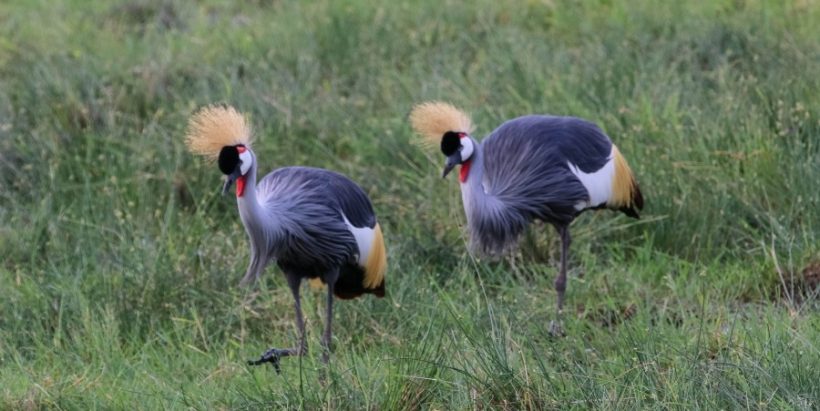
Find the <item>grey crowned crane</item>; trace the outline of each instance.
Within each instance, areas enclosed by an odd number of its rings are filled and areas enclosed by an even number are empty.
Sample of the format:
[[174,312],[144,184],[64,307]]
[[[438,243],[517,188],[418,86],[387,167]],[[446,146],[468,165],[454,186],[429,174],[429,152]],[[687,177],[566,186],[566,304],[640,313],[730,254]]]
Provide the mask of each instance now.
[[251,147],[251,132],[244,117],[232,107],[207,106],[193,115],[189,121],[186,142],[191,152],[218,160],[218,167],[227,177],[223,187],[223,195],[236,183],[236,198],[240,216],[250,242],[250,263],[240,285],[252,284],[270,263],[275,261],[284,274],[295,301],[295,314],[299,342],[295,348],[270,348],[259,359],[248,363],[255,365],[271,362],[278,372],[280,357],[306,355],[305,327],[300,301],[300,285],[303,279],[319,280],[327,286],[327,306],[322,345],[324,349],[322,360],[327,364],[331,342],[331,327],[334,297],[349,299],[368,293],[383,297],[385,292],[386,254],[381,231],[368,196],[359,186],[343,175],[323,169],[304,167],[287,167],[276,169],[257,182],[258,160]]
[[606,208],[620,211],[631,217],[639,218],[638,212],[643,206],[643,198],[638,185],[625,159],[607,136],[593,123],[574,117],[530,115],[506,121],[480,142],[470,136],[473,129],[470,117],[449,104],[438,102],[428,102],[416,106],[410,114],[411,126],[430,144],[439,144],[446,159],[443,174],[444,178],[456,165],[460,165],[459,178],[468,227],[471,249],[481,254],[496,256],[514,247],[520,235],[530,222],[537,219],[552,224],[556,229],[561,240],[560,270],[554,284],[557,294],[557,320],[550,323],[550,333],[562,334],[560,321],[564,300],[568,254],[571,240],[569,224],[585,210]]

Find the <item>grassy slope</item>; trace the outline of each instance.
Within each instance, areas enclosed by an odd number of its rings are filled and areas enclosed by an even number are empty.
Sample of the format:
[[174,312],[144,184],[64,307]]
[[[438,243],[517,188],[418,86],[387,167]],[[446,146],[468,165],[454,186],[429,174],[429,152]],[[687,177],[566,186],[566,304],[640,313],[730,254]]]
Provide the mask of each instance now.
[[[816,298],[800,306],[781,296],[779,270],[788,279],[820,254],[820,28],[817,2],[722,1],[659,7],[653,2],[481,1],[469,6],[451,0],[387,6],[368,1],[233,5],[225,0],[190,3],[135,0],[123,2],[5,2],[0,5],[0,334],[0,407],[116,408],[293,406],[363,409],[425,408],[430,409],[587,407],[816,408],[820,405],[820,322]],[[372,196],[384,228],[390,254],[389,296],[382,300],[367,298],[337,305],[334,355],[328,387],[317,385],[322,296],[308,293],[306,305],[313,355],[284,363],[283,375],[242,365],[270,345],[283,346],[293,342],[291,296],[273,268],[253,293],[236,288],[247,258],[246,242],[232,199],[218,196],[219,170],[187,154],[181,140],[187,116],[200,104],[228,101],[251,115],[263,169],[298,163],[340,170],[361,183]],[[414,148],[405,115],[414,103],[433,98],[450,100],[471,112],[482,135],[507,118],[531,112],[578,115],[596,121],[614,138],[638,175],[649,204],[640,223],[609,213],[588,214],[575,223],[566,339],[549,339],[544,331],[553,314],[556,241],[551,229],[538,227],[526,239],[514,264],[477,261],[467,256],[460,230],[464,218],[455,182],[437,179],[441,158]]]

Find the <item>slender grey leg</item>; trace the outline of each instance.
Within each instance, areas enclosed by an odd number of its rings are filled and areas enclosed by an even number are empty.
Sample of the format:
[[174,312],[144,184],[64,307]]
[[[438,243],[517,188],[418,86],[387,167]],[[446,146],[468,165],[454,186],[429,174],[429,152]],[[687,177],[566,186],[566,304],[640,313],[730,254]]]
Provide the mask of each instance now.
[[322,341],[323,351],[322,360],[324,364],[328,364],[332,338],[332,327],[333,307],[335,284],[339,275],[338,271],[335,271],[328,275],[326,279],[328,289],[326,310],[325,327]]
[[305,355],[307,352],[305,324],[301,307],[301,302],[299,290],[301,283],[301,277],[288,275],[288,283],[294,297],[294,302],[295,316],[298,332],[298,344],[297,355]]
[[249,365],[260,365],[269,362],[273,365],[277,373],[281,372],[279,362],[281,357],[294,356],[301,356],[307,354],[307,348],[305,336],[305,325],[301,305],[299,289],[302,277],[291,273],[286,273],[286,277],[294,298],[295,317],[298,330],[298,347],[281,349],[275,348],[269,348],[258,360],[252,361],[248,361]]
[[550,333],[555,336],[563,335],[562,322],[563,312],[564,296],[566,288],[567,279],[566,275],[569,246],[571,242],[571,238],[568,226],[555,226],[561,239],[561,257],[559,273],[554,283],[557,294],[557,307],[556,320],[550,323]]
[[568,227],[565,226],[558,229],[561,239],[561,253],[560,272],[554,283],[558,296],[558,301],[557,306],[559,314],[562,310],[564,301],[564,295],[566,288],[567,276],[566,278],[567,268],[568,253],[571,240],[570,233]]

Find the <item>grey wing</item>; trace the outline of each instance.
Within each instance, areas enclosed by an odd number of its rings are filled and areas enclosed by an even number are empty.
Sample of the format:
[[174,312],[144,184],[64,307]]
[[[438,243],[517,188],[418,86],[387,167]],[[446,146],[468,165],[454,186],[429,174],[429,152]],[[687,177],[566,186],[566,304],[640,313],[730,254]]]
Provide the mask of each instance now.
[[328,175],[328,190],[336,200],[341,211],[348,220],[354,227],[361,228],[365,227],[372,228],[376,225],[376,217],[371,203],[367,195],[360,186],[341,174],[329,171],[325,171]]
[[363,189],[351,180],[340,174],[329,171],[325,171],[328,193],[334,198],[341,213],[350,225],[350,229],[354,234],[358,254],[356,260],[342,267],[334,291],[336,296],[340,298],[352,298],[365,293],[372,293],[379,297],[383,297],[385,293],[385,283],[386,257],[382,234],[370,201]]
[[279,264],[284,267],[302,272],[325,272],[348,262],[357,253],[358,247],[353,236],[341,217],[335,192],[329,189],[328,182],[332,173],[325,170],[305,167],[286,167],[275,171],[266,176],[259,185],[266,190],[266,199],[264,205],[268,212],[276,214],[283,225],[285,236],[284,244],[277,257]]
[[538,218],[557,223],[569,223],[577,214],[576,204],[588,200],[589,195],[585,187],[569,169],[568,163],[576,164],[581,170],[597,170],[606,163],[612,145],[609,139],[592,124],[579,119],[569,117],[525,116],[504,123],[482,142],[482,150],[484,154],[485,184],[488,193],[495,196],[506,205],[516,209],[532,218]]

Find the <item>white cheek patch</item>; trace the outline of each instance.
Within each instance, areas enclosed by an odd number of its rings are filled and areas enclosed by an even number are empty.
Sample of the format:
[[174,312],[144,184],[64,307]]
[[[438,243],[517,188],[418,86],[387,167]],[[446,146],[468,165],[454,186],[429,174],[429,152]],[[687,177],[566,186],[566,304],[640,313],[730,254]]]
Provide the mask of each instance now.
[[355,238],[359,251],[358,260],[359,266],[365,267],[374,238],[375,229],[366,227],[360,228],[354,227],[344,215],[342,214],[346,225]]
[[240,170],[242,175],[244,175],[250,170],[253,160],[251,153],[247,150],[239,154],[239,159],[240,157],[241,163]]
[[586,189],[589,195],[589,201],[576,204],[575,208],[579,210],[589,207],[595,207],[610,200],[612,193],[612,183],[614,176],[615,169],[614,164],[614,160],[611,156],[602,168],[591,173],[585,173],[579,169],[576,165],[568,162],[569,169],[581,182]]
[[461,150],[461,158],[462,162],[468,160],[472,155],[474,151],[474,145],[472,141],[469,137],[464,137],[460,139],[462,147]]

